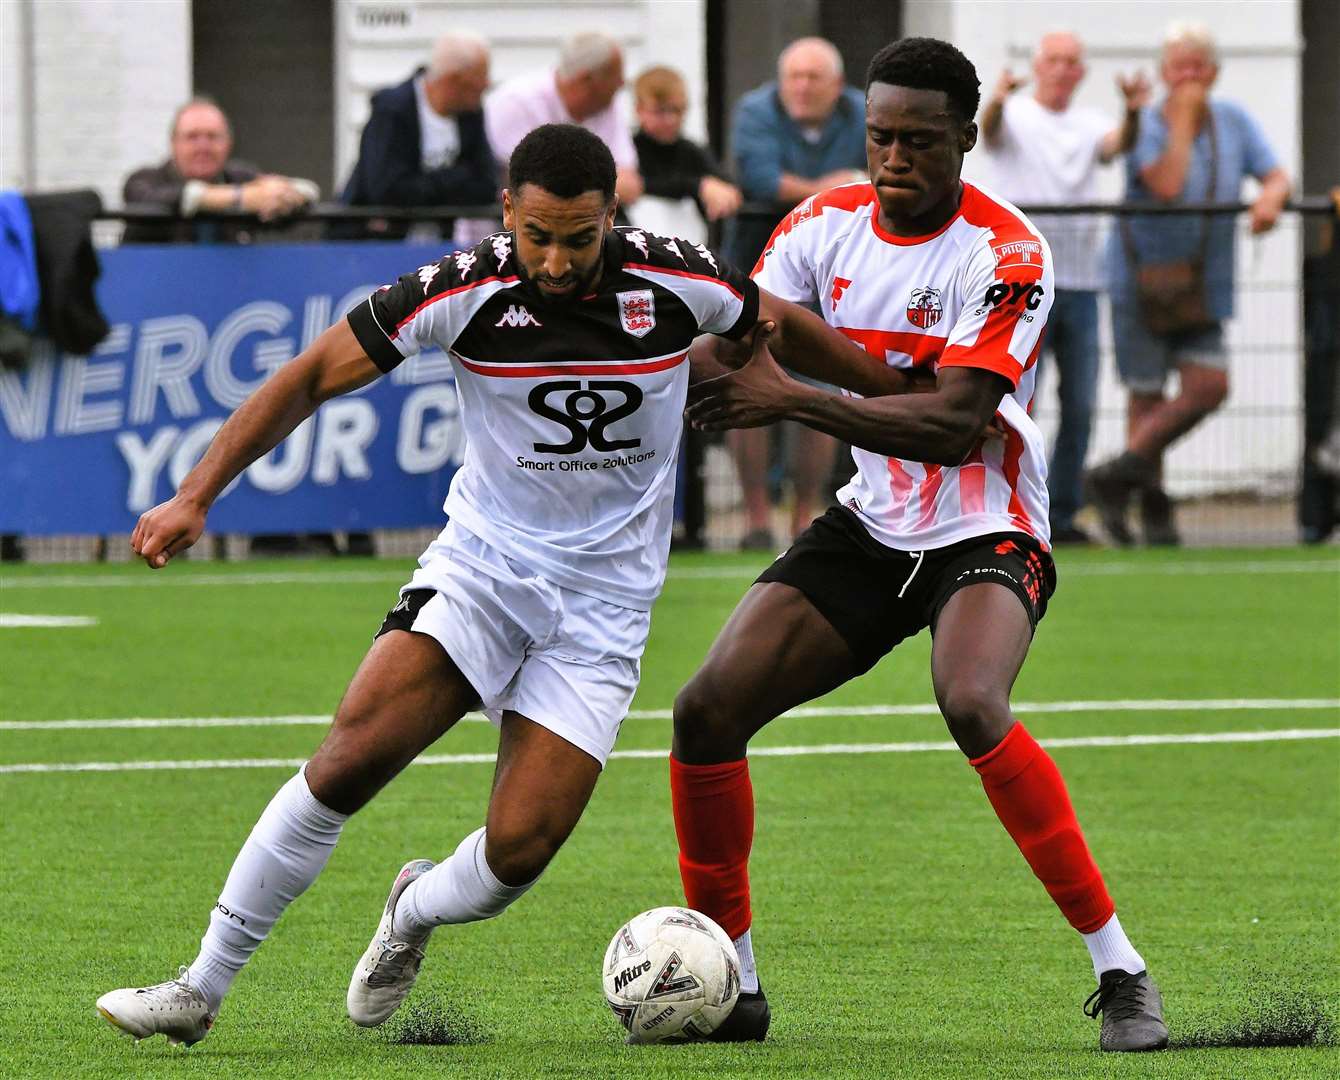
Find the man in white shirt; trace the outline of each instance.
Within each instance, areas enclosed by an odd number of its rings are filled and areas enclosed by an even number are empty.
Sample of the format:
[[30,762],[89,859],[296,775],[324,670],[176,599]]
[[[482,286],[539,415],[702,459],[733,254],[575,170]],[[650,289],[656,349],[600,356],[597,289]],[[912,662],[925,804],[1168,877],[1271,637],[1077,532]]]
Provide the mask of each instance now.
[[631,134],[631,124],[616,96],[624,82],[622,53],[616,41],[601,33],[582,33],[564,43],[555,68],[509,80],[494,91],[485,102],[485,120],[488,137],[497,160],[504,165],[520,141],[535,128],[548,123],[575,123],[593,132],[609,147],[616,164],[616,191],[620,204],[625,208],[642,195],[644,187]]
[[[1014,94],[1027,80],[1004,70],[982,114],[981,129],[998,193],[1016,204],[1031,205],[1088,203],[1095,200],[1097,167],[1113,160],[1134,145],[1140,108],[1149,99],[1150,87],[1142,74],[1117,80],[1126,105],[1123,119],[1117,128],[1098,110],[1072,104],[1073,95],[1086,72],[1083,45],[1073,33],[1055,32],[1042,36],[1033,58],[1034,94]],[[1061,417],[1050,464],[1051,526],[1053,543],[1086,543],[1089,539],[1072,521],[1082,501],[1082,470],[1088,446],[1098,377],[1097,295],[1102,286],[1097,219],[1083,215],[1035,215],[1033,219],[1050,243],[1055,260],[1056,296],[1049,324],[1048,344],[1057,363]]]

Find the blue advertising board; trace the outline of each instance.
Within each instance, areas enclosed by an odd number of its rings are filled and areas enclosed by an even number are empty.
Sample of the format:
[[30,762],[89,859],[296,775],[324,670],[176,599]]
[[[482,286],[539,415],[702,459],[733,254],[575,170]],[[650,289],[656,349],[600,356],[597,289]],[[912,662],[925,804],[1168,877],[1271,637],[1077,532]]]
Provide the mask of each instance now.
[[[377,287],[440,257],[443,248],[399,243],[127,247],[103,252],[98,298],[113,331],[90,357],[61,355],[42,342],[26,368],[0,371],[0,532],[33,535],[127,533],[144,510],[170,497],[228,415],[275,370]],[[220,532],[255,533],[436,525],[443,521],[442,502],[465,448],[450,363],[436,350],[414,358],[359,392],[327,402],[280,446],[248,468],[214,506],[209,527]]]

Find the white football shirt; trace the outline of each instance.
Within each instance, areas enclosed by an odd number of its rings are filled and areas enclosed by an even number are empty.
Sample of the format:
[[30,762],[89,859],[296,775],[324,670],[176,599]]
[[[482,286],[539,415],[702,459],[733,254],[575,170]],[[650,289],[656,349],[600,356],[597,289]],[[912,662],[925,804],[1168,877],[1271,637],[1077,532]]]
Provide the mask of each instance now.
[[673,521],[673,498],[689,370],[686,350],[700,332],[740,338],[753,328],[758,313],[758,290],[743,273],[721,263],[704,246],[621,227],[608,232],[600,280],[589,295],[567,302],[549,301],[528,284],[517,265],[510,233],[500,233],[403,276],[350,311],[349,324],[369,357],[385,372],[424,348],[442,348],[451,359],[467,442],[463,463],[453,479],[444,506],[449,517],[511,559],[557,585],[628,608],[649,610],[663,583]]
[[891,366],[978,367],[1004,376],[1014,389],[1003,398],[996,416],[1006,437],[984,437],[956,468],[895,458],[853,448],[857,473],[836,497],[856,513],[873,537],[891,548],[914,551],[939,548],[976,536],[1005,531],[1024,532],[1049,547],[1048,502],[1044,441],[1030,414],[1036,379],[1036,362],[1054,290],[1049,249],[1045,241],[1016,207],[965,182],[960,210],[938,233],[916,238],[893,236],[878,225],[876,193],[868,182],[836,187],[805,200],[779,225],[752,274],[760,288],[797,303],[818,302],[826,322]]

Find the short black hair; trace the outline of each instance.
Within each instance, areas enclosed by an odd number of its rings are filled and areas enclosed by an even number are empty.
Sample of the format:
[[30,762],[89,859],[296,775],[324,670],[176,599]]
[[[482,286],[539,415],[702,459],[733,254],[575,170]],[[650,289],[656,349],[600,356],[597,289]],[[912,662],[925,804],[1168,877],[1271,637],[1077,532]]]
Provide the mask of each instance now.
[[980,82],[974,65],[960,50],[950,43],[935,38],[911,37],[898,40],[882,48],[873,58],[867,71],[866,88],[876,82],[916,89],[944,91],[951,107],[963,121],[973,120],[980,102]]
[[610,150],[598,136],[583,127],[572,124],[545,124],[530,131],[513,150],[509,165],[509,186],[514,196],[524,184],[531,183],[561,198],[573,198],[590,191],[599,191],[608,203],[613,198],[616,178],[616,167]]

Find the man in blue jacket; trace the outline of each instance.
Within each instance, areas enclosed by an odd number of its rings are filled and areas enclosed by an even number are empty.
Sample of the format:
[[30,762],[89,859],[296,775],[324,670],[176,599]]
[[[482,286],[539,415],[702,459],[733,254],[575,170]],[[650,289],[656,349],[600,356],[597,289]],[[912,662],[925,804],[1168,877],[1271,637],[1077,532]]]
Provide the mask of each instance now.
[[[867,182],[864,93],[845,83],[842,57],[834,45],[823,38],[809,37],[793,41],[778,57],[777,80],[750,91],[739,100],[734,113],[731,137],[736,177],[746,202],[772,204],[774,212],[768,215],[740,215],[728,221],[722,250],[730,262],[747,271],[758,259],[778,223],[799,202],[821,191],[851,182]],[[822,508],[826,485],[838,447],[828,435],[788,422],[785,437],[789,447],[788,475],[793,491],[790,534],[797,535]],[[727,438],[735,458],[745,504],[746,524],[741,546],[748,549],[774,550],[768,483],[769,428],[730,431]]]
[[[372,112],[360,140],[360,155],[342,197],[348,205],[419,207],[441,205],[483,205],[496,203],[499,193],[496,165],[485,134],[481,101],[489,82],[489,51],[483,39],[465,32],[440,37],[434,47],[430,65],[402,84],[377,92],[372,99]],[[406,234],[405,225],[389,225],[368,234],[394,238]]]

